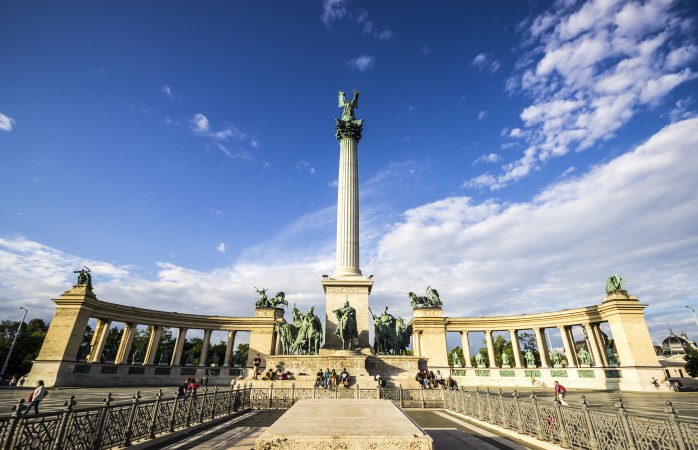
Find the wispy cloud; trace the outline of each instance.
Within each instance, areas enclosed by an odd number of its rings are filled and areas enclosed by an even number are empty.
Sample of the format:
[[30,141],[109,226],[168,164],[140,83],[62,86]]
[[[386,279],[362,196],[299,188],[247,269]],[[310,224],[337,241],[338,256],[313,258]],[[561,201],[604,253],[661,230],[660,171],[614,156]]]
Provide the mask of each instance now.
[[349,8],[350,0],[323,0],[323,7],[321,17],[322,21],[328,29],[333,28],[334,23],[345,19],[357,25],[361,28],[363,34],[382,41],[387,41],[394,38],[394,31],[388,28],[379,26],[371,19],[368,11],[362,8],[358,8],[351,10]]
[[493,55],[486,53],[479,53],[473,60],[470,64],[474,66],[480,71],[486,71],[491,74],[496,72],[500,69],[501,65],[498,60],[494,59]]
[[2,113],[0,113],[0,130],[7,132],[11,132],[13,128],[13,126],[15,122],[12,118]]
[[349,13],[347,6],[349,2],[348,0],[323,0],[323,9],[321,17],[322,22],[324,23],[326,27],[331,28],[334,22],[338,21],[347,16]]
[[225,243],[221,242],[217,245],[216,250],[220,253],[225,254],[226,252],[226,248]]
[[[616,132],[644,107],[661,102],[672,89],[697,76],[688,65],[695,62],[698,53],[695,43],[695,24],[682,16],[681,6],[670,0],[616,1],[593,0],[580,5],[572,2],[557,4],[556,8],[532,20],[527,28],[527,40],[533,49],[519,61],[518,72],[506,82],[511,92],[523,92],[532,102],[521,111],[520,117],[526,129],[525,149],[521,158],[505,166],[503,174],[474,177],[466,185],[499,189],[528,175],[550,159],[560,157],[572,150],[580,151],[613,137]],[[472,63],[478,67],[486,64],[487,56],[481,53]]]
[[348,65],[354,69],[360,72],[364,72],[368,70],[373,67],[375,60],[373,56],[367,55],[362,55],[349,61]]
[[473,166],[474,165],[478,163],[495,163],[501,160],[501,156],[495,153],[488,153],[490,154],[485,154],[480,157],[473,162]]
[[488,116],[488,112],[483,110],[479,112],[477,117],[479,121],[487,117]]
[[227,214],[223,211],[215,208],[211,208],[211,212],[215,215],[219,217],[225,216]]
[[208,139],[209,144],[221,151],[226,156],[232,159],[239,159],[252,160],[253,158],[251,153],[243,148],[239,149],[231,150],[228,146],[231,142],[235,145],[240,146],[248,145],[254,148],[258,147],[258,141],[254,139],[247,142],[247,135],[229,122],[225,122],[223,128],[217,130],[212,128],[209,119],[203,114],[199,113],[194,115],[190,122],[192,131],[196,134]]
[[314,175],[316,172],[315,168],[308,162],[303,160],[296,162],[295,166],[297,170],[304,171]]
[[163,85],[161,88],[161,92],[167,97],[171,99],[174,98],[171,88],[169,85]]

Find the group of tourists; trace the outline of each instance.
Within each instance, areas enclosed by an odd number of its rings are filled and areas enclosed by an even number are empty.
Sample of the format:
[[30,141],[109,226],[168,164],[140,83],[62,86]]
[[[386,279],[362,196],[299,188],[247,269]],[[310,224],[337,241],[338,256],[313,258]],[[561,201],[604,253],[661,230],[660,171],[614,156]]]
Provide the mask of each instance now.
[[291,373],[285,371],[280,368],[278,368],[276,372],[269,368],[262,378],[262,380],[267,381],[283,380],[287,380],[291,378]]
[[202,386],[207,387],[208,383],[208,375],[200,378],[188,378],[181,383],[178,387],[177,396],[179,399],[183,399],[196,396],[197,389]]
[[671,392],[678,392],[679,388],[683,387],[682,383],[678,380],[675,379],[665,378],[660,383],[655,377],[651,377],[651,382],[656,389],[659,390],[660,386],[664,386],[668,390]]
[[438,369],[435,374],[433,371],[422,370],[417,372],[415,379],[420,385],[421,388],[430,389],[439,388],[457,390],[457,383],[450,375],[445,379]]
[[19,379],[15,376],[13,376],[9,382],[9,387],[10,389],[14,389],[16,387],[22,388],[23,387],[26,380],[26,376],[21,376]]
[[320,367],[316,375],[315,387],[321,387],[326,389],[331,388],[337,388],[340,384],[344,387],[349,387],[350,377],[346,368],[343,368],[342,372],[338,374],[334,368],[330,370],[328,367],[324,372]]

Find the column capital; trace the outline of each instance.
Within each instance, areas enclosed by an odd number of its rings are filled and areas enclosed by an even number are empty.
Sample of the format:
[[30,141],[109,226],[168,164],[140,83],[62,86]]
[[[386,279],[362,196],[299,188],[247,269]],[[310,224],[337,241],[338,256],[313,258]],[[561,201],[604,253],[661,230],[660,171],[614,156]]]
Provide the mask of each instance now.
[[356,120],[348,121],[337,119],[336,122],[336,138],[340,140],[348,138],[351,139],[355,139],[358,143],[362,136],[362,124],[363,120]]

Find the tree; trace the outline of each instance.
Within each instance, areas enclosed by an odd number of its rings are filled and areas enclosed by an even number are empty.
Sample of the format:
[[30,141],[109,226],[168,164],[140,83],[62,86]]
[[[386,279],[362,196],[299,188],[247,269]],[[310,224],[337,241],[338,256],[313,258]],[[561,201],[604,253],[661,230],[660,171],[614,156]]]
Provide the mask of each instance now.
[[240,366],[242,367],[246,366],[248,360],[249,348],[249,343],[240,343],[237,348],[235,352],[235,359]]
[[[31,371],[32,361],[36,359],[48,330],[48,326],[43,319],[36,318],[29,321],[23,325],[14,347],[7,369],[7,374],[19,375],[23,375]],[[0,364],[4,363],[12,343],[19,327],[20,321],[11,321],[5,320],[0,323]]]
[[694,378],[698,376],[698,350],[692,349],[690,353],[684,356],[684,358],[686,361],[685,368],[689,376],[694,377]]
[[510,365],[514,365],[514,355],[513,350],[512,343],[502,336],[500,335],[495,337],[493,344],[494,344],[495,358],[496,363],[497,367],[502,367],[502,354],[505,353],[508,355]]
[[[170,364],[170,359],[172,355],[174,350],[175,340],[172,332],[169,327],[163,327],[160,334],[160,339],[154,360],[156,364],[163,363]],[[167,361],[161,361],[164,353],[166,353],[171,356],[169,356]]]
[[207,357],[208,361],[207,362],[207,366],[213,364],[218,361],[217,365],[222,365],[223,361],[226,351],[227,343],[222,340],[217,343],[210,345]]
[[123,334],[123,329],[120,330],[116,327],[111,327],[107,333],[105,344],[101,357],[100,362],[114,362]]
[[525,361],[524,355],[526,351],[531,350],[534,355],[536,365],[540,366],[540,353],[537,347],[537,343],[535,335],[532,333],[526,333],[528,332],[519,334],[519,340],[522,351],[521,350],[522,360]]

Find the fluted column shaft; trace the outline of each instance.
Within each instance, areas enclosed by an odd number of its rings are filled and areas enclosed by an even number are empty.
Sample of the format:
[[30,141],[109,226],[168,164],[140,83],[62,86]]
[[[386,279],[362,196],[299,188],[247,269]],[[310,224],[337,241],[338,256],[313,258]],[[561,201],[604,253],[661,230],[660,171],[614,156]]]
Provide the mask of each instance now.
[[544,329],[540,328],[535,328],[534,331],[536,339],[536,343],[539,351],[541,367],[544,368],[548,368],[550,364],[549,365],[548,351],[544,335],[543,337]]
[[115,360],[115,364],[121,364],[128,363],[127,359],[130,353],[135,333],[134,333],[136,325],[135,323],[125,323],[124,328],[119,346]]
[[181,365],[181,361],[184,344],[186,340],[187,328],[179,328],[171,363],[172,366],[177,366]]
[[563,343],[566,358],[567,358],[568,367],[572,368],[577,367],[577,359],[575,350],[572,341],[570,334],[570,329],[566,326],[559,326],[558,328],[560,332]]
[[230,363],[234,348],[234,342],[236,334],[236,330],[229,330],[228,333],[226,348],[226,351],[223,363],[223,367],[230,367]]
[[473,367],[472,366],[469,338],[468,337],[468,331],[461,331],[461,340],[463,352],[464,362],[464,367],[469,368]]
[[111,325],[111,320],[107,319],[99,319],[93,338],[94,344],[89,360],[89,361],[94,362],[99,362],[105,345],[110,325]]
[[210,339],[212,331],[211,329],[204,330],[204,334],[199,361],[199,367],[203,367],[206,366],[206,361],[208,354]]
[[340,157],[338,183],[336,262],[335,276],[362,275],[359,266],[359,196],[358,173],[358,141],[354,138],[345,138],[340,139]]
[[517,330],[509,330],[510,334],[515,363],[516,368],[523,368],[522,364],[520,344],[519,342]]
[[496,360],[494,347],[493,342],[492,330],[485,330],[486,344],[488,352],[489,366],[491,368],[496,368]]
[[144,365],[152,365],[155,363],[155,359],[160,340],[160,335],[162,330],[162,326],[156,325],[152,325],[151,332],[149,341],[148,346],[144,360]]

